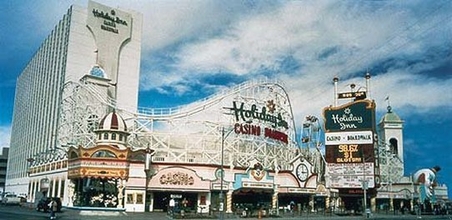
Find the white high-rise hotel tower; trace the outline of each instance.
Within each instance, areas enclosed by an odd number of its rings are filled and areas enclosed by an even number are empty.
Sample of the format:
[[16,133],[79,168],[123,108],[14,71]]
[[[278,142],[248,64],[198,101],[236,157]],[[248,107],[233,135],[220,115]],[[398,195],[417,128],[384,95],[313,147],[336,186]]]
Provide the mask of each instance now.
[[109,7],[90,1],[87,8],[72,6],[45,40],[17,79],[13,121],[6,182],[6,191],[18,193],[27,193],[29,185],[27,170],[31,160],[38,155],[48,155],[68,143],[60,143],[62,132],[69,132],[62,129],[64,121],[63,108],[63,91],[67,82],[81,80],[83,76],[91,74],[101,79],[110,100],[114,100],[113,105],[118,108],[125,109],[131,112],[135,112],[137,108],[141,41],[142,17],[138,12],[127,12]]

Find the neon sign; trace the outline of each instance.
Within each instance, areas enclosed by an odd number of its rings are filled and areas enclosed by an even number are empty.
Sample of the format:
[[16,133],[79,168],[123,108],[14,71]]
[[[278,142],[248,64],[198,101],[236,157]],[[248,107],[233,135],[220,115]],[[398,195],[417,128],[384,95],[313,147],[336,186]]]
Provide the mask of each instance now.
[[[256,104],[251,105],[250,109],[246,109],[244,103],[237,104],[234,100],[232,109],[236,121],[242,121],[246,123],[236,123],[234,126],[234,130],[236,134],[252,135],[256,136],[260,136],[263,134],[264,137],[269,138],[280,141],[287,144],[288,142],[288,135],[276,129],[283,128],[288,129],[288,122],[282,118],[281,113],[276,114],[272,114],[275,109],[275,105],[272,100],[267,102],[267,107],[263,107],[259,110]],[[262,129],[260,125],[252,124],[254,118],[265,123],[262,124],[270,124],[271,127],[265,127]]]
[[355,102],[338,107],[329,107],[325,109],[324,108],[325,127],[326,132],[343,131],[352,131],[373,130],[374,126],[375,104],[367,100],[361,100]]
[[241,120],[246,122],[249,121],[253,119],[258,119],[258,120],[271,123],[271,124],[273,128],[282,127],[288,129],[288,122],[283,119],[281,114],[279,113],[276,115],[270,114],[271,112],[267,112],[267,108],[266,107],[262,107],[260,111],[257,108],[256,104],[251,105],[251,109],[244,109],[244,103],[242,102],[239,107],[238,107],[236,102],[234,100],[233,104],[233,108],[230,109],[234,111],[234,114],[237,121]]

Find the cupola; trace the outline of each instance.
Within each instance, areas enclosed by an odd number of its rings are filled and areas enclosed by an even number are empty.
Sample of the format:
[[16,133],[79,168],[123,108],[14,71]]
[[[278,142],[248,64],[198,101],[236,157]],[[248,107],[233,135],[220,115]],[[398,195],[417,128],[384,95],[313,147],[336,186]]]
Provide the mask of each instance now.
[[94,65],[90,71],[90,75],[93,76],[102,78],[106,78],[106,74],[104,70],[98,65]]
[[96,145],[110,145],[118,147],[120,149],[125,149],[127,145],[127,137],[130,133],[127,130],[127,126],[123,118],[117,113],[114,111],[108,114],[102,118],[99,122],[98,129],[94,131],[97,135]]

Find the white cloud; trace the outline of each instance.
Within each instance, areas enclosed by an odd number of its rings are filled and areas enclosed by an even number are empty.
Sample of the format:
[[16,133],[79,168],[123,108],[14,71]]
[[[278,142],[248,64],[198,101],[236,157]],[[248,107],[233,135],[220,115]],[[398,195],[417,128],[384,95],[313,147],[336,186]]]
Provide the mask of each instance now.
[[[334,75],[346,79],[346,83],[361,83],[365,87],[364,75],[366,68],[390,57],[397,57],[396,62],[403,62],[411,56],[419,57],[433,49],[425,45],[429,42],[425,37],[441,30],[437,25],[444,17],[426,13],[435,21],[424,18],[414,17],[408,5],[379,5],[374,12],[369,6],[356,4],[321,3],[294,1],[288,3],[283,7],[243,19],[231,25],[224,34],[210,39],[188,43],[174,54],[178,62],[172,64],[176,71],[171,79],[178,80],[189,74],[196,80],[197,73],[214,73],[221,69],[237,75],[244,75],[253,73],[263,67],[273,67],[280,56],[291,54],[304,67],[299,71],[277,76],[290,84],[288,86],[296,107],[303,108],[309,100],[308,112],[332,102],[332,79]],[[387,73],[371,78],[376,100],[383,100],[388,91],[392,91],[391,99],[400,106],[418,106],[417,111],[442,105],[440,98],[431,98],[440,91],[450,91],[451,80],[431,80],[417,73],[435,63],[427,63],[390,68]],[[362,76],[357,77],[349,74],[362,71]],[[173,84],[167,80],[167,85]],[[332,53],[327,53],[330,48]]]
[[452,79],[441,80],[439,79],[430,79],[423,75],[414,75],[407,72],[391,72],[393,73],[377,76],[372,80],[373,84],[373,89],[376,100],[383,101],[385,97],[389,95],[391,105],[397,107],[406,114],[427,112],[430,109],[446,106],[451,107],[451,103],[444,100],[452,100]]

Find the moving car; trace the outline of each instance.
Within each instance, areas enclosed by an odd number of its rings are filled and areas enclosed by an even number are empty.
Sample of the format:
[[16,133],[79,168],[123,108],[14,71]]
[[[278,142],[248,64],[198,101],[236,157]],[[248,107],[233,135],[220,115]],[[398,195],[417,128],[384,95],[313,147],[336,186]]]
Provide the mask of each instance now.
[[17,195],[13,194],[5,194],[2,199],[2,204],[5,205],[20,205],[21,201],[21,197],[20,199]]

